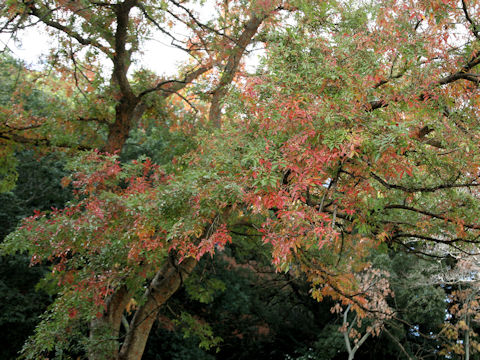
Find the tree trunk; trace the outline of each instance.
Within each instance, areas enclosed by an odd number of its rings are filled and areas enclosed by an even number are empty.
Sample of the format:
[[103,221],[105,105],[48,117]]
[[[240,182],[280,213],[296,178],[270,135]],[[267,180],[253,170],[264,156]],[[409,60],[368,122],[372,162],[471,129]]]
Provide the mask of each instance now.
[[[99,317],[91,322],[90,327],[90,335],[91,345],[88,358],[91,360],[111,360],[116,359],[119,346],[118,338],[123,312],[131,298],[131,294],[127,290],[126,286],[122,286],[107,300],[105,312]],[[106,336],[110,339],[109,340],[104,340]]]
[[[470,316],[468,313],[466,316],[466,321],[467,329],[465,335],[465,360],[469,360],[470,358]],[[469,310],[467,306],[467,311]]]
[[120,152],[129,136],[130,131],[139,121],[145,111],[146,107],[144,103],[138,101],[138,97],[130,100],[124,99],[116,106],[116,113],[115,122],[109,125],[109,128],[107,142],[102,150],[108,153],[112,154],[116,152]]
[[152,327],[156,319],[160,308],[179,288],[182,284],[183,280],[192,272],[197,263],[196,259],[189,257],[177,266],[169,262],[158,272],[152,281],[144,296],[146,300],[144,304],[138,308],[130,324],[128,333],[122,346],[118,358],[120,360],[140,360],[143,354],[148,337]]
[[111,296],[107,302],[106,310],[102,316],[91,322],[90,335],[91,344],[88,356],[89,360],[141,360],[149,334],[156,319],[161,306],[177,291],[184,281],[193,270],[198,262],[193,258],[187,258],[180,264],[176,265],[168,262],[157,273],[144,295],[144,304],[138,307],[129,325],[125,340],[120,348],[119,337],[123,313],[132,296],[124,285]]
[[[105,337],[105,331],[112,336],[107,346],[99,344],[98,351],[93,350],[89,355],[89,360],[140,360],[144,352],[146,343],[161,306],[178,290],[184,280],[193,270],[197,263],[196,259],[189,257],[179,264],[168,262],[158,271],[144,295],[144,303],[138,307],[128,327],[124,342],[119,349],[119,333],[123,312],[129,301],[131,296],[126,290],[120,289],[112,297],[106,312],[103,317],[91,323],[91,341],[101,342]],[[113,75],[112,80],[119,88],[122,97],[116,107],[115,121],[109,125],[107,142],[102,150],[111,154],[121,151],[133,126],[137,123],[145,111],[146,107],[141,98],[151,90],[143,92],[137,96],[133,92],[126,76],[130,58],[125,49],[126,37],[126,26],[129,12],[132,6],[136,4],[135,0],[127,0],[117,8],[117,25]],[[260,15],[252,15],[239,38],[233,51],[228,60],[218,86],[213,92],[209,117],[212,124],[218,129],[221,125],[221,117],[222,101],[228,90],[228,86],[232,82],[246,48],[253,38],[263,21],[269,15],[265,13]],[[184,82],[179,82],[164,89],[166,96],[181,89],[208,69],[203,67],[187,75]],[[163,90],[157,86],[152,90]],[[99,351],[103,348],[105,352]]]

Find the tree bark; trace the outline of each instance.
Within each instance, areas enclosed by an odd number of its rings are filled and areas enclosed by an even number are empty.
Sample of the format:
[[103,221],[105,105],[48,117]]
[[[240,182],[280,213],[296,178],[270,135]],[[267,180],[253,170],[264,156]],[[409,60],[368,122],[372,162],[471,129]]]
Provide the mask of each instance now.
[[[89,360],[112,360],[116,359],[119,346],[118,338],[123,312],[131,298],[131,295],[125,286],[122,286],[107,300],[105,312],[99,317],[91,322],[90,327],[90,335],[91,345],[89,353]],[[111,338],[106,345],[102,339],[106,333]],[[108,351],[108,355],[104,353]]]
[[244,30],[240,36],[230,56],[229,57],[218,85],[213,92],[209,113],[209,120],[215,128],[221,128],[221,119],[222,101],[228,91],[228,85],[230,85],[233,80],[236,73],[242,57],[247,47],[251,42],[262,22],[269,16],[265,14],[259,15],[254,14],[245,25]]
[[138,360],[142,357],[149,334],[158,314],[160,308],[179,288],[182,284],[183,280],[192,272],[197,263],[196,259],[190,257],[181,262],[178,266],[169,262],[158,272],[152,281],[144,296],[146,300],[144,304],[139,307],[130,323],[129,330],[119,353],[118,360]]
[[121,99],[123,100],[117,105],[115,122],[109,125],[109,128],[107,142],[102,150],[111,154],[121,151],[125,143],[129,136],[130,131],[138,122],[145,111],[146,106],[142,103],[140,103],[136,98],[132,100]]

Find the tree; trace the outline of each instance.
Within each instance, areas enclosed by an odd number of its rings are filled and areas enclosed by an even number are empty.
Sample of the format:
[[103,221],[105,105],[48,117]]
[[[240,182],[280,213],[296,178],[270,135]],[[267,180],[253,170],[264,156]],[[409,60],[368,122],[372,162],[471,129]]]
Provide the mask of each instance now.
[[[12,142],[34,145],[87,148],[96,143],[105,152],[111,154],[121,151],[132,129],[137,126],[143,115],[159,106],[172,95],[178,96],[194,109],[193,103],[181,92],[192,87],[197,96],[203,96],[210,104],[207,118],[212,127],[220,127],[222,102],[232,81],[240,69],[242,56],[255,37],[261,25],[271,23],[282,8],[280,2],[226,2],[219,10],[216,19],[203,23],[189,3],[172,1],[162,2],[129,0],[122,2],[107,2],[85,1],[66,2],[36,1],[31,2],[9,1],[2,4],[2,31],[15,34],[21,29],[41,23],[52,36],[58,37],[59,49],[53,53],[50,62],[56,74],[48,77],[38,77],[37,84],[58,94],[51,103],[61,100],[63,112],[34,117],[21,102],[9,102],[6,112],[23,116],[9,116],[2,120],[2,145],[9,146]],[[109,276],[115,285],[101,288],[96,306],[102,305],[105,309],[91,319],[91,341],[94,345],[89,354],[92,359],[101,357],[129,359],[140,358],[149,332],[161,304],[177,289],[196,263],[195,258],[187,258],[179,265],[179,258],[172,253],[173,261],[160,261],[164,256],[157,257],[155,264],[145,264],[140,272],[154,276],[132,322],[121,349],[117,345],[123,311],[135,292],[143,287],[143,282],[128,286],[117,282],[123,275],[116,280]],[[84,188],[80,190],[82,198],[62,212],[51,214],[44,224],[49,224],[57,216],[72,216],[78,209],[77,218],[87,219],[88,208],[114,203],[98,198],[100,192],[125,195],[120,182],[125,179],[115,158],[94,153],[81,158],[98,168],[78,179]],[[132,77],[128,76],[130,66],[142,43],[152,31],[162,32],[171,39],[173,44],[190,55],[193,62],[181,68],[178,79],[163,79],[141,69]],[[215,223],[199,233],[196,229],[194,238],[206,240],[215,230],[217,215],[206,214],[200,219]],[[64,248],[53,257],[64,257],[53,268],[63,273],[67,269],[64,265],[77,250]],[[141,184],[134,181],[136,185],[150,187],[150,172],[155,172],[155,167],[147,160],[143,165],[144,176]],[[173,28],[178,23],[189,30],[190,38],[184,41],[175,38]],[[143,233],[133,216],[130,230],[149,238],[158,235],[146,228]],[[193,81],[208,73],[217,80],[206,83],[206,89],[199,84],[194,86]],[[110,60],[113,67],[109,75],[103,78],[102,60]],[[104,335],[106,327],[116,339],[112,342],[96,338]],[[56,300],[57,312],[62,313],[62,300]],[[55,341],[53,337],[45,347],[51,350]],[[70,317],[75,318],[76,306],[72,306]],[[131,189],[126,192],[146,192],[139,188]],[[19,94],[27,90],[24,86],[18,89]],[[78,264],[85,272],[89,268]],[[65,287],[62,294],[68,295]],[[95,254],[99,248],[91,249]],[[62,84],[59,90],[55,84]],[[108,185],[105,181],[116,182]]]
[[[2,173],[9,173],[18,178],[17,183],[9,182],[8,176],[3,179],[3,190],[15,185],[11,191],[0,193],[0,202],[2,206],[0,212],[0,242],[13,230],[23,218],[34,214],[34,210],[48,210],[53,207],[62,208],[71,197],[71,189],[62,187],[60,183],[62,177],[67,175],[63,170],[63,164],[61,154],[51,154],[47,155],[30,151],[20,151],[15,154],[16,147],[12,146],[4,155],[2,167]],[[46,291],[36,289],[36,285],[49,269],[45,267],[29,267],[29,257],[24,255],[0,257],[0,278],[2,313],[0,320],[0,327],[6,335],[4,341],[10,345],[2,348],[0,357],[7,359],[15,358],[17,353],[21,350],[26,338],[32,334],[40,316],[52,301],[52,297],[48,295]],[[0,104],[5,107],[11,100],[14,95],[15,83],[21,81],[23,70],[22,64],[14,60],[9,54],[1,54],[0,59],[0,75],[3,86],[0,97]],[[48,106],[46,94],[39,91],[34,91],[30,94],[26,93],[22,94],[27,100],[29,108],[39,114]]]
[[[274,1],[249,2],[245,11],[242,2],[225,2],[217,19],[203,24],[188,3],[172,1],[154,2],[127,0],[123,2],[74,1],[8,2],[4,8],[3,29],[13,31],[40,21],[60,36],[62,46],[52,62],[63,70],[69,117],[56,119],[51,128],[70,123],[72,110],[87,130],[94,124],[105,133],[102,151],[87,152],[72,162],[73,182],[79,196],[64,209],[26,219],[23,226],[9,237],[6,250],[29,250],[33,262],[52,261],[52,275],[61,293],[31,344],[28,355],[54,350],[60,335],[78,333],[78,344],[85,344],[90,358],[138,359],[141,355],[159,307],[172,295],[204,254],[213,254],[230,241],[229,228],[236,224],[249,224],[260,231],[279,271],[304,272],[312,285],[312,295],[319,300],[329,296],[361,317],[385,320],[390,318],[388,275],[370,265],[371,255],[391,247],[426,257],[441,258],[453,252],[473,253],[478,239],[478,177],[477,66],[480,62],[476,18],[477,5],[442,1],[383,2],[379,4],[303,1],[281,4]],[[196,150],[174,161],[174,171],[166,172],[146,158],[122,165],[113,153],[120,151],[133,128],[154,109],[165,108],[173,93],[188,104],[176,114],[198,106],[199,116],[194,118]],[[198,62],[182,69],[182,77],[174,80],[159,79],[144,70],[128,77],[129,66],[149,27],[168,34],[168,20],[187,25],[194,34],[183,47]],[[247,45],[262,38],[268,51],[256,76],[237,77],[237,88],[228,95]],[[10,141],[51,144],[53,136],[39,136],[50,119],[41,120],[29,134],[20,126],[13,127],[23,135],[3,134]],[[120,327],[123,312],[133,297],[139,305],[125,333]],[[114,64],[109,79],[102,79],[98,57],[101,53]],[[270,28],[284,8],[294,13],[292,19]],[[90,338],[83,338],[85,320],[90,322]],[[200,131],[201,115],[208,119],[209,127]]]
[[[310,8],[296,24],[272,36],[263,76],[251,80],[245,91],[251,102],[246,104],[245,118],[252,119],[248,125],[265,139],[264,148],[256,153],[258,165],[251,173],[260,180],[250,199],[255,207],[279,210],[263,226],[265,239],[279,249],[278,264],[296,258],[318,286],[317,297],[344,292],[346,282],[350,282],[364,265],[366,252],[381,243],[427,257],[443,257],[450,251],[475,252],[478,227],[476,220],[478,205],[476,161],[478,156],[476,142],[470,135],[475,128],[476,72],[478,53],[471,47],[477,42],[472,17],[473,5],[459,8],[451,4],[413,2],[401,6],[393,2],[376,6],[369,4],[330,3]],[[453,45],[448,41],[452,31],[451,18],[466,29],[462,41]],[[320,252],[315,257],[305,249],[316,246]]]

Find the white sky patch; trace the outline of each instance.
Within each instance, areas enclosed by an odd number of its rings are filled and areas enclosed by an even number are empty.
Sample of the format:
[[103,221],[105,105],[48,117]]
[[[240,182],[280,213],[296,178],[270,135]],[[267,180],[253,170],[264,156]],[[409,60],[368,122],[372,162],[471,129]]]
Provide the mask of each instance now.
[[[41,69],[46,56],[48,56],[50,49],[55,46],[55,41],[44,31],[38,28],[29,28],[20,32],[18,41],[14,41],[9,34],[0,34],[0,49],[7,47],[12,52],[13,56],[24,61],[29,68],[36,69]],[[183,51],[169,44],[168,39],[164,39],[161,34],[156,34],[155,39],[149,40],[142,46],[141,52],[134,54],[135,63],[133,68],[145,67],[160,75],[174,75],[178,69],[178,65],[188,59],[188,55]],[[108,68],[112,64],[106,64]]]
[[[168,78],[176,76],[180,66],[191,60],[189,54],[172,44],[172,39],[159,31],[155,31],[151,37],[142,44],[138,52],[134,53],[132,59],[133,63],[131,67],[130,73],[140,68],[146,68],[161,76]],[[0,34],[0,51],[6,47],[12,52],[13,56],[24,61],[29,68],[41,70],[51,49],[57,46],[56,42],[40,25],[20,31],[16,42],[12,39],[10,34]],[[198,20],[205,23],[215,18],[218,14],[213,0],[207,0],[204,5],[191,11]],[[251,52],[245,55],[246,70],[251,73],[255,71],[259,64],[260,57],[265,54],[262,45],[258,44],[247,49]],[[184,24],[177,23],[169,32],[178,40],[175,44],[186,47],[185,43],[189,38],[191,33]],[[109,60],[105,58],[105,70],[107,74],[113,65]]]
[[[189,57],[187,53],[171,44],[172,39],[158,31],[156,31],[151,38],[143,43],[139,51],[133,55],[133,63],[132,70],[144,67],[154,71],[157,75],[172,76],[176,75],[180,64],[185,63]],[[41,69],[46,56],[48,56],[50,49],[56,45],[54,39],[41,29],[41,26],[35,26],[21,31],[18,35],[18,41],[14,41],[9,34],[4,34],[0,33],[0,50],[6,47],[12,52],[14,57],[18,58],[24,61],[28,67],[35,69]],[[216,13],[215,6],[213,1],[207,1],[205,5],[193,11],[200,21],[206,22],[214,17]],[[173,35],[181,41],[188,40],[189,30],[182,24],[178,24],[171,30]],[[108,69],[112,64],[105,64]],[[185,45],[180,42],[177,45]]]
[[133,56],[134,64],[133,69],[144,67],[149,69],[160,75],[171,76],[175,75],[178,70],[180,64],[185,63],[189,57],[187,53],[177,48],[169,43],[169,39],[160,35],[162,34],[158,34],[155,38],[147,41],[142,45],[140,51]]
[[10,34],[0,34],[0,42],[2,51],[6,47],[11,51],[13,56],[24,61],[28,67],[38,69],[42,67],[42,60],[52,46],[51,38],[44,31],[37,27],[35,28],[29,28],[24,30],[19,33],[19,40],[15,41],[12,38]]

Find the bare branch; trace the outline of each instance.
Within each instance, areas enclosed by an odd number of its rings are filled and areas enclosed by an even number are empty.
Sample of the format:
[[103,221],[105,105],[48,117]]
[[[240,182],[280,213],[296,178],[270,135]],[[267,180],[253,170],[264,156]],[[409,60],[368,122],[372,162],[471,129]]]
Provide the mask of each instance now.
[[[445,216],[437,214],[424,210],[405,205],[397,204],[393,204],[395,205],[387,205],[383,208],[386,210],[390,209],[394,209],[405,210],[418,213],[424,215],[437,219],[446,221],[452,223],[456,223],[455,221]],[[463,224],[464,227],[470,229],[480,230],[480,225],[472,224]]]
[[[189,17],[193,20],[195,24],[197,24],[200,28],[205,29],[211,32],[226,38],[236,44],[237,44],[236,39],[234,39],[226,34],[218,30],[199,21],[192,11],[187,8],[180,3],[174,0],[170,0],[168,1],[180,8],[187,13]],[[170,12],[169,11],[170,14],[179,20],[181,20],[176,16],[175,16]]]
[[465,17],[470,24],[471,24],[471,28],[472,32],[476,38],[480,40],[480,35],[478,31],[477,25],[474,22],[470,16],[468,12],[467,6],[465,2],[465,0],[462,0],[462,9],[464,13]]
[[211,93],[213,94],[209,113],[209,121],[216,127],[221,127],[221,102],[227,93],[227,86],[230,85],[234,77],[246,48],[251,42],[258,29],[262,23],[268,16],[268,14],[260,14],[262,15],[253,14],[249,20],[245,25],[244,30],[239,37],[235,47],[232,50],[225,67],[219,83],[215,90]]
[[405,355],[406,356],[408,360],[412,360],[412,359],[403,346],[396,337],[395,338],[385,326],[384,329],[383,329],[388,336],[393,340]]
[[470,81],[475,83],[478,84],[480,83],[480,74],[470,73],[460,72],[456,73],[443,78],[437,82],[439,85],[443,85],[462,79]]
[[177,92],[181,90],[190,84],[194,80],[212,68],[211,64],[210,66],[203,66],[186,74],[183,80],[179,80],[173,79],[160,82],[155,86],[151,88],[145,90],[141,92],[138,96],[138,98],[141,98],[148,94],[152,92],[159,91],[163,91],[164,93],[163,97],[165,98],[172,94]]
[[370,172],[371,176],[378,182],[388,189],[395,189],[400,190],[407,193],[426,192],[434,192],[440,190],[456,188],[462,188],[475,187],[480,186],[480,183],[473,183],[475,182],[468,183],[454,184],[456,183],[448,184],[441,184],[436,186],[428,187],[408,187],[396,184],[389,183],[374,173]]
[[180,40],[176,38],[169,32],[164,29],[147,11],[143,4],[139,3],[137,6],[142,12],[147,20],[154,24],[156,28],[164,34],[171,38],[171,45],[179,49],[188,53],[191,53],[191,50],[188,49],[181,46],[175,43]]
[[53,142],[47,138],[30,138],[26,137],[16,134],[10,134],[0,133],[0,139],[3,139],[16,142],[16,143],[35,146],[41,146],[61,148],[69,148],[81,150],[92,150],[95,148],[91,145],[77,144],[73,144],[59,143]]
[[480,255],[480,253],[471,253],[455,245],[455,243],[459,242],[466,243],[477,244],[480,242],[476,240],[471,240],[463,238],[443,239],[436,238],[424,235],[419,234],[407,233],[401,233],[395,234],[392,238],[392,240],[403,238],[409,238],[422,240],[429,241],[436,243],[446,244],[455,249],[467,255],[473,256],[474,255]]
[[48,19],[49,14],[53,10],[49,10],[43,13],[41,9],[37,8],[32,1],[26,3],[26,5],[30,14],[38,18],[41,22],[50,27],[58,30],[73,38],[83,45],[89,45],[97,48],[108,56],[112,55],[109,49],[100,44],[98,41],[93,38],[85,38],[79,33],[75,31],[71,28],[64,25],[56,21]]

